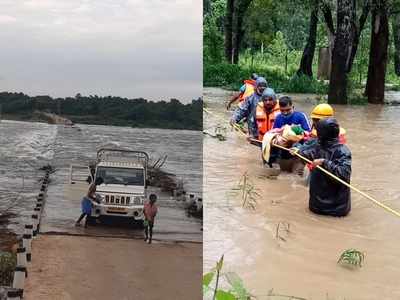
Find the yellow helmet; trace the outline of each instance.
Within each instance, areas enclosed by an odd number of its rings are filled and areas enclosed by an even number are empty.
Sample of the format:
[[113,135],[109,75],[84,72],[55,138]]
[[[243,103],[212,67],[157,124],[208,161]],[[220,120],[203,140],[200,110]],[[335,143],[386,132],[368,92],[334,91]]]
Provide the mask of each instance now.
[[322,119],[335,116],[334,115],[334,111],[332,107],[328,104],[324,103],[316,106],[311,113],[311,118],[314,119]]

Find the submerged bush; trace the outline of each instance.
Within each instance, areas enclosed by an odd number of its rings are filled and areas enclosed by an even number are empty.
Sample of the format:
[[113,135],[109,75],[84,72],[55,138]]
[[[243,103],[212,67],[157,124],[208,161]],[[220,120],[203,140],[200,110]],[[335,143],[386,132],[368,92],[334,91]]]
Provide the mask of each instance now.
[[313,78],[307,77],[309,76],[299,75],[294,75],[286,84],[285,88],[283,89],[287,92],[296,93],[305,93],[322,94],[326,94],[327,92],[328,87],[323,81],[319,81]]

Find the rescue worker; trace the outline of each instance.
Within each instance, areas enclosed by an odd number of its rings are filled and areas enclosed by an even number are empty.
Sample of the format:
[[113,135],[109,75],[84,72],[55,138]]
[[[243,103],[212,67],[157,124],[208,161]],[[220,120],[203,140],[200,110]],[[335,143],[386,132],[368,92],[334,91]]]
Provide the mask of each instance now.
[[235,101],[239,100],[239,103],[242,103],[245,99],[249,97],[254,93],[256,85],[256,81],[259,76],[255,73],[251,74],[251,79],[247,80],[244,80],[244,84],[241,87],[238,93],[235,93],[230,100],[227,105],[227,110],[229,110],[231,106]]
[[[316,125],[318,121],[325,118],[334,117],[334,111],[331,105],[324,103],[316,105],[311,113],[312,125],[311,131],[308,139],[310,139],[317,138]],[[339,138],[339,142],[343,144],[347,143],[346,142],[345,134],[346,132],[344,128],[340,127]]]
[[[350,184],[351,172],[351,153],[346,145],[339,143],[339,134],[340,128],[336,120],[331,117],[326,119],[322,119],[316,124],[316,128],[318,137],[318,143],[313,146],[303,150],[295,148],[290,149],[292,153],[296,152],[312,161],[314,167],[320,166],[346,182]],[[351,211],[351,206],[350,189],[316,168],[311,171],[309,197],[309,209],[313,212],[317,214],[336,216],[345,216]]]
[[273,128],[275,119],[280,112],[278,103],[277,98],[273,90],[268,88],[263,92],[260,103],[259,101],[256,108],[256,123],[258,131],[258,140],[262,142],[264,134]]
[[256,109],[258,104],[261,100],[261,98],[264,92],[268,93],[269,97],[276,97],[273,89],[267,88],[267,83],[264,77],[259,77],[256,82],[256,89],[254,93],[239,107],[237,109],[232,116],[230,123],[235,124],[239,122],[245,118],[247,118],[248,129],[250,137],[253,138],[258,139],[258,131],[256,117]]

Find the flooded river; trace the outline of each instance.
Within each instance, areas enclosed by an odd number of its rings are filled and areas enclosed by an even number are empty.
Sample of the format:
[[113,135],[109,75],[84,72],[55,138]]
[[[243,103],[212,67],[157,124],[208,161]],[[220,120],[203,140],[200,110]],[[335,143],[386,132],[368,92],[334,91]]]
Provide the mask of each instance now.
[[[242,136],[228,129],[227,140],[222,142],[208,136],[204,138],[203,166],[204,170],[204,195],[206,208],[204,234],[204,270],[210,270],[224,253],[224,270],[236,272],[244,279],[245,285],[257,299],[289,299],[284,297],[267,298],[267,294],[273,289],[273,293],[301,297],[308,299],[400,299],[400,288],[398,281],[400,270],[400,242],[399,238],[400,219],[375,205],[357,193],[352,192],[352,211],[346,218],[337,218],[315,215],[308,210],[308,189],[298,176],[283,173],[275,180],[266,179],[260,158],[260,151],[257,147],[247,144]],[[348,145],[352,152],[352,184],[378,200],[400,211],[400,195],[398,185],[400,177],[400,106],[334,106],[336,116],[341,126],[347,130]],[[218,124],[228,127],[229,114],[223,105],[230,93],[218,89],[204,89],[204,100],[208,108],[213,114],[204,114],[204,129],[211,133]],[[254,210],[243,208],[239,197],[232,194],[241,177],[246,172],[261,195]],[[361,269],[351,269],[338,266],[337,261],[342,252],[350,247],[365,252],[365,262]],[[293,95],[295,108],[309,115],[315,103],[312,96],[307,97]]]
[[[79,200],[77,205],[73,205],[64,199],[64,185],[68,179],[70,164],[87,165],[89,161],[96,159],[96,150],[103,146],[122,147],[145,151],[155,160],[161,156],[169,155],[163,170],[176,174],[178,178],[183,180],[185,189],[200,196],[202,185],[202,139],[201,132],[177,130],[141,129],[123,127],[88,125],[78,125],[79,129],[57,125],[2,120],[0,124],[0,141],[1,145],[0,158],[0,211],[7,210],[17,215],[11,221],[9,228],[16,233],[22,233],[24,223],[30,218],[40,186],[39,180],[45,173],[38,168],[50,163],[57,171],[50,176],[51,181],[42,222],[41,232],[52,231],[74,232],[73,225],[80,213]],[[159,199],[160,209],[158,223],[155,227],[154,238],[159,233],[165,233],[160,239],[177,239],[201,241],[202,237],[200,220],[186,217],[182,204],[172,201],[169,197]],[[127,233],[127,228],[111,232],[112,236],[120,231]]]

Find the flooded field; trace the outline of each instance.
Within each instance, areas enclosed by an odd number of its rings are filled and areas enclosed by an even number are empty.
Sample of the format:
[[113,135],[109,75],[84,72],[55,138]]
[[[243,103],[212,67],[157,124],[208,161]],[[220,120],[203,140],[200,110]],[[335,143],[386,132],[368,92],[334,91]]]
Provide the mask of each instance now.
[[[397,281],[400,270],[400,243],[399,238],[400,219],[375,205],[357,193],[352,192],[352,210],[348,217],[342,218],[325,217],[312,214],[308,209],[308,189],[298,176],[283,173],[275,180],[266,179],[258,148],[248,144],[242,136],[230,130],[228,123],[230,116],[223,105],[230,93],[219,89],[204,89],[204,101],[212,114],[204,113],[204,129],[212,133],[217,125],[228,127],[227,140],[222,142],[208,136],[204,138],[204,195],[206,208],[204,234],[204,270],[210,270],[223,253],[225,271],[236,271],[243,279],[247,288],[259,299],[289,299],[285,297],[268,298],[267,294],[273,289],[275,294],[289,295],[310,299],[345,299],[349,300],[368,299],[400,299],[400,288]],[[400,124],[399,120],[400,106],[335,106],[336,116],[341,126],[347,130],[348,145],[352,152],[352,184],[378,200],[400,211],[400,195],[398,185],[400,177]],[[236,188],[241,177],[246,172],[261,195],[254,210],[243,208],[240,198],[232,194],[232,189]],[[362,268],[353,270],[339,266],[337,261],[342,252],[350,247],[365,252],[365,263]],[[296,109],[309,114],[315,102],[312,95],[292,95]],[[289,223],[289,230],[284,230]]]
[[[140,129],[121,127],[89,125],[78,125],[78,128],[65,127],[61,125],[53,125],[2,120],[0,124],[0,142],[2,146],[0,153],[0,170],[1,174],[0,185],[0,211],[7,211],[16,215],[11,221],[9,229],[17,233],[22,233],[24,222],[30,218],[40,186],[39,180],[45,173],[38,170],[42,165],[50,164],[57,170],[51,177],[43,218],[41,231],[61,231],[69,233],[76,233],[73,225],[80,212],[80,200],[73,203],[65,199],[64,192],[65,184],[68,179],[70,164],[86,165],[95,158],[97,149],[104,146],[123,147],[148,152],[151,158],[156,159],[164,155],[168,155],[168,159],[163,167],[165,171],[173,173],[183,180],[185,189],[190,192],[201,195],[202,179],[202,137],[200,132],[150,129]],[[164,239],[177,239],[201,241],[202,237],[200,221],[186,216],[182,204],[173,201],[168,197],[161,197],[159,201],[160,210],[158,222],[155,227],[154,237]],[[105,228],[84,232],[79,228],[81,234],[96,234],[101,230],[101,234],[112,235],[120,234],[129,235],[135,233],[130,229],[117,229]]]

